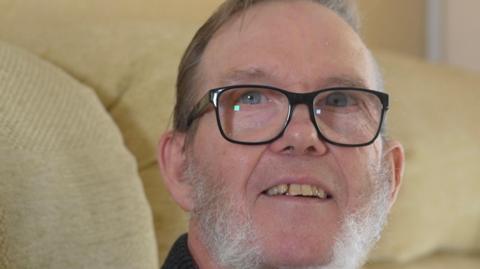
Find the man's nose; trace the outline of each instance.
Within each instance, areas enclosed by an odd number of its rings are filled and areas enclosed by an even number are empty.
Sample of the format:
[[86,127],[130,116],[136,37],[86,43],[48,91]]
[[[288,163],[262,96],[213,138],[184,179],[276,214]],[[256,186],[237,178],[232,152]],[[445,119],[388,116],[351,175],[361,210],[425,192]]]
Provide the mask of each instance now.
[[328,148],[324,141],[319,137],[313,122],[311,121],[309,111],[307,105],[297,105],[293,111],[292,117],[282,136],[273,142],[270,146],[274,152],[298,155],[310,155],[319,156],[325,154],[328,150]]

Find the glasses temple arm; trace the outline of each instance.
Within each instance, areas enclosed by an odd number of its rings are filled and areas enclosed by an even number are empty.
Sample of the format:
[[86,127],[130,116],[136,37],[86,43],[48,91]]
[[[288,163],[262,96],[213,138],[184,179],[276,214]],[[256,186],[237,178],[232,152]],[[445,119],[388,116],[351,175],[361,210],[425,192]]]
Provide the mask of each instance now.
[[195,120],[201,116],[205,113],[210,103],[210,94],[206,94],[205,96],[201,98],[197,104],[195,105],[187,118],[187,126],[189,127],[192,123]]

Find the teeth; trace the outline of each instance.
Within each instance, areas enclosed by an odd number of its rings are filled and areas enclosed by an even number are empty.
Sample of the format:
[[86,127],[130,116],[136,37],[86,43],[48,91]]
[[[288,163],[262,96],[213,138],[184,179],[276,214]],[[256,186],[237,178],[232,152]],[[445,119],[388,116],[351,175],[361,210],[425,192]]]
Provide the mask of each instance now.
[[280,194],[285,194],[288,190],[289,188],[287,184],[283,184],[279,185],[280,187]]
[[311,188],[313,189],[313,195],[319,197],[321,199],[325,199],[327,196],[326,192],[322,189],[315,187]]
[[271,188],[267,191],[267,194],[272,196],[275,195],[285,194],[288,190],[288,185],[284,184],[280,184],[282,185],[278,185]]
[[273,187],[267,190],[267,194],[270,196],[283,195],[294,196],[317,197],[321,199],[327,198],[326,192],[322,189],[318,187],[309,185],[295,184],[282,184]]
[[270,196],[277,195],[277,191],[276,187],[273,187],[267,190],[267,194]]
[[296,184],[290,184],[287,195],[295,196],[297,195],[301,195],[302,193],[302,185]]
[[302,185],[301,187],[302,191],[302,195],[305,196],[313,196],[313,190],[312,186],[306,185]]

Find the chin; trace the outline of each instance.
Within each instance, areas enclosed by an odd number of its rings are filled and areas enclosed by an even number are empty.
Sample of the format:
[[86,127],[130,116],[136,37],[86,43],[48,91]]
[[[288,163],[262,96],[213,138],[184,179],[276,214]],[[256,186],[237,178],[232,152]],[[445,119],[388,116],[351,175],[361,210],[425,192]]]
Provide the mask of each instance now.
[[274,268],[301,268],[316,265],[316,266],[330,263],[333,256],[333,247],[335,243],[335,239],[334,236],[326,235],[324,234],[320,235],[312,233],[302,235],[301,233],[291,233],[288,235],[278,236],[267,239],[262,242],[262,247],[265,264],[266,264]]
[[313,257],[309,255],[304,257],[295,252],[295,256],[287,257],[272,257],[271,259],[265,258],[265,268],[286,268],[284,269],[291,268],[317,268],[327,265],[331,262],[331,257],[327,257],[324,259],[322,259],[317,255]]

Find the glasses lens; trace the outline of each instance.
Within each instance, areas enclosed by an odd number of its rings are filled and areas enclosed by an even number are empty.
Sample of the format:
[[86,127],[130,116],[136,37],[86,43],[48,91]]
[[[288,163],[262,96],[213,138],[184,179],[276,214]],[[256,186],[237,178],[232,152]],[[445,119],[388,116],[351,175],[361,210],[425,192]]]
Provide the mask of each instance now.
[[313,108],[316,122],[321,133],[328,139],[337,143],[354,145],[368,143],[375,137],[380,127],[383,106],[379,98],[375,94],[363,91],[353,90],[333,90],[320,93],[315,99]]
[[236,141],[255,143],[267,141],[277,136],[283,129],[287,119],[289,106],[288,99],[285,95],[278,91],[272,89],[259,87],[243,87],[229,89],[221,93],[218,100],[218,104],[219,120],[224,134],[229,138]]

